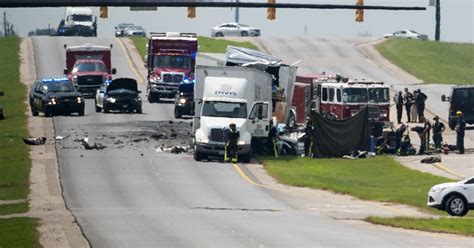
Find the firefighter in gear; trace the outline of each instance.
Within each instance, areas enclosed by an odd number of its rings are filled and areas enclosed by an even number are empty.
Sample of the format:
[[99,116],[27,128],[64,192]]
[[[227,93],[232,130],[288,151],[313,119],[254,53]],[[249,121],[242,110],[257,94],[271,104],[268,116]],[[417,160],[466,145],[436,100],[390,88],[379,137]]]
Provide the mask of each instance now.
[[305,136],[304,141],[305,157],[309,157],[312,153],[313,139],[313,128],[310,116],[306,118]]
[[418,154],[421,155],[430,150],[429,146],[430,138],[430,132],[432,127],[430,122],[424,116],[420,116],[422,117],[419,117],[422,123],[424,123],[424,125],[422,129],[422,131],[419,135],[421,140],[420,149]]
[[267,139],[267,150],[269,155],[274,155],[275,158],[278,158],[277,138],[277,129],[273,124],[273,120],[270,120],[269,128],[269,133]]
[[224,157],[224,161],[227,162],[237,163],[238,159],[237,155],[238,151],[238,141],[240,137],[240,133],[239,132],[236,128],[236,124],[232,122],[229,126],[230,130],[226,133],[226,139]]

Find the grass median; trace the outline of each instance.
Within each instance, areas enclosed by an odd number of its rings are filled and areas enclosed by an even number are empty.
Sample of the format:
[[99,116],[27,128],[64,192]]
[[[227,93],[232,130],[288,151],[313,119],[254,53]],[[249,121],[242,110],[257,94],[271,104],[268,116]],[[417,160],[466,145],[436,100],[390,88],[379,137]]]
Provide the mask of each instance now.
[[[29,175],[31,162],[28,152],[28,148],[21,139],[28,136],[27,121],[25,100],[26,96],[26,86],[20,83],[19,74],[19,49],[20,39],[15,37],[11,38],[0,38],[0,91],[4,92],[6,96],[0,96],[0,101],[3,107],[5,115],[5,119],[0,121],[0,200],[13,200],[26,199],[29,192]],[[37,224],[37,220],[30,218],[8,218],[6,219],[0,218],[0,247],[40,247],[38,240]],[[0,215],[19,213],[23,213],[28,211],[29,207],[27,202],[10,204],[0,204]]]
[[39,222],[35,219],[27,218],[11,218],[9,219],[0,219],[0,247],[5,248],[29,247],[30,248],[40,247],[38,234],[36,231]]
[[474,220],[471,218],[442,218],[438,219],[416,218],[399,217],[391,218],[374,217],[370,217],[365,220],[374,224],[386,225],[394,227],[417,230],[436,232],[443,233],[457,234],[469,236],[474,236]]
[[402,165],[390,157],[382,156],[378,156],[374,158],[353,160],[347,159],[315,159],[295,157],[293,158],[281,158],[277,159],[269,158],[264,161],[266,171],[281,183],[294,186],[307,187],[326,190],[344,194],[352,195],[361,199],[404,204],[426,209],[426,199],[428,190],[435,184],[451,181],[449,179],[410,169]]
[[[230,40],[221,39],[217,39],[201,36],[199,36],[198,39],[199,48],[199,52],[208,53],[225,53],[228,45],[243,47],[254,49],[258,49],[256,46],[249,42],[234,41]],[[131,38],[135,45],[142,58],[146,55],[146,45],[149,40],[145,37],[131,37]]]
[[28,180],[31,160],[30,162],[28,151],[28,147],[23,143],[22,138],[28,137],[27,121],[25,100],[27,88],[19,82],[19,59],[18,55],[20,39],[16,38],[0,38],[0,68],[0,91],[4,91],[5,95],[0,97],[0,102],[2,103],[5,115],[5,119],[0,121],[0,200],[26,199],[29,192],[29,184]]
[[455,43],[428,41],[397,39],[389,39],[375,46],[377,50],[387,59],[404,70],[427,83],[456,84],[474,84],[474,44],[462,43]]

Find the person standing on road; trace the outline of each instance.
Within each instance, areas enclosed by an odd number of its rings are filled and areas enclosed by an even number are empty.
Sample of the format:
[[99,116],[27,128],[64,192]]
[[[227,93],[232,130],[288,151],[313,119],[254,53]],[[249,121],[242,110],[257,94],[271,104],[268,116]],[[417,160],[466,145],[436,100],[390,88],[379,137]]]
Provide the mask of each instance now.
[[399,91],[398,95],[397,95],[395,100],[397,113],[397,120],[398,124],[401,124],[401,121],[403,109],[403,100],[404,102],[403,98],[402,91]]
[[311,120],[311,118],[307,117],[306,120],[306,126],[304,130],[305,132],[304,145],[305,153],[305,157],[307,157],[311,156],[312,152],[313,140],[313,128]]
[[267,139],[267,147],[268,153],[269,155],[273,155],[276,158],[278,158],[278,154],[277,143],[276,144],[277,138],[277,129],[273,124],[273,120],[270,120],[269,128],[269,133]]
[[229,129],[226,135],[226,141],[225,147],[224,158],[225,162],[228,162],[237,163],[238,159],[237,157],[238,147],[238,141],[240,137],[240,133],[239,132],[236,128],[236,124],[232,122],[229,126],[230,130]]
[[425,152],[429,151],[430,133],[432,127],[431,124],[428,119],[427,120],[424,116],[420,116],[420,121],[425,124],[424,125],[421,134],[420,133],[421,143],[419,153],[419,155],[424,154],[425,154]]
[[411,110],[413,98],[413,95],[409,92],[408,88],[405,88],[405,93],[404,97],[405,107],[407,118],[407,123],[411,122]]
[[440,150],[441,148],[441,143],[443,140],[442,133],[445,129],[445,125],[441,122],[440,123],[439,118],[440,117],[436,116],[432,119],[435,121],[432,128],[433,130],[433,139],[435,147],[435,149]]
[[[425,103],[427,96],[419,89],[418,88],[415,102],[416,102],[417,112],[419,119],[419,120],[422,124],[424,121],[422,121],[421,117],[423,116],[424,118]],[[425,120],[426,122],[426,119]]]
[[411,121],[415,123],[415,121],[416,123],[418,118],[417,114],[416,101],[415,101],[417,93],[416,94],[416,89],[415,92],[414,90],[412,94],[411,107],[412,105],[411,110]]
[[456,145],[459,152],[459,154],[464,154],[464,139],[465,133],[466,123],[463,117],[463,113],[461,111],[457,111],[456,114],[457,119],[456,122],[457,123],[455,128],[456,132]]

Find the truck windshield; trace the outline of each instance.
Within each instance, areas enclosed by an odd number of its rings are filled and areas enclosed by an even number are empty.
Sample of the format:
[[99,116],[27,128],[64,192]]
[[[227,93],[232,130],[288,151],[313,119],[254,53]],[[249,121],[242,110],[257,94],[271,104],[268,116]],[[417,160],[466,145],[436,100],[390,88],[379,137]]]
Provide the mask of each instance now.
[[160,55],[154,57],[154,67],[163,68],[191,68],[191,59],[189,56],[177,55],[176,56],[172,55]]
[[91,22],[92,20],[92,16],[90,15],[79,15],[75,14],[77,15],[72,15],[72,19],[73,21],[84,22]]
[[202,116],[215,117],[238,118],[247,118],[247,110],[246,103],[225,102],[217,101],[205,101],[203,107]]
[[104,64],[95,62],[87,62],[85,63],[80,63],[75,65],[73,69],[73,72],[85,72],[102,71],[106,71],[106,68]]
[[368,98],[367,93],[367,89],[365,88],[346,88],[344,89],[343,90],[343,102],[350,103],[367,103]]
[[388,88],[370,88],[368,89],[369,97],[369,102],[372,103],[378,103],[389,102],[389,92]]

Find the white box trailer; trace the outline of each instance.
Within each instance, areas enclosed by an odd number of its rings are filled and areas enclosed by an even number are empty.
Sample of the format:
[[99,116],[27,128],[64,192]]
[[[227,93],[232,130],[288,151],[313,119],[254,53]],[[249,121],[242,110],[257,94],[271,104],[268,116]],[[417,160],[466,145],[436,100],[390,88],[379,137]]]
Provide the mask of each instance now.
[[251,145],[252,139],[259,138],[267,138],[269,130],[269,123],[272,118],[272,79],[271,75],[255,68],[235,67],[196,66],[196,82],[194,91],[195,109],[195,115],[193,121],[193,129],[195,136],[195,160],[201,160],[211,156],[224,156],[225,135],[230,123],[235,123],[240,134],[238,154],[244,161],[249,160],[252,154]]

